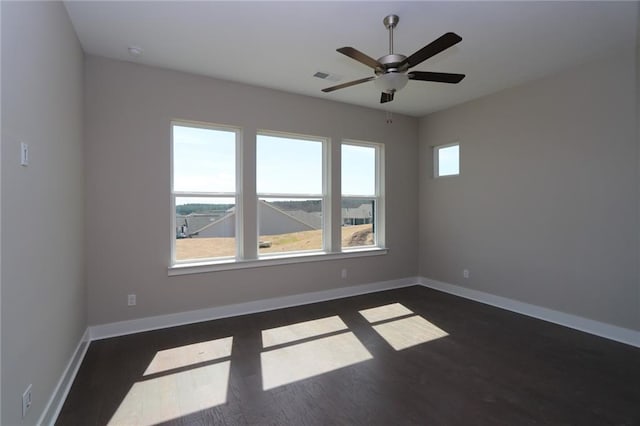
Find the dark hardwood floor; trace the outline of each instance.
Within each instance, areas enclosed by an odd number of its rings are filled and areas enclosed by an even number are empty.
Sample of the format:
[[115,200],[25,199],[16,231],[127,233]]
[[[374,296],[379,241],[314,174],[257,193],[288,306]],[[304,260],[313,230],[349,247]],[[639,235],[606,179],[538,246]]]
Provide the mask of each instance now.
[[640,349],[418,286],[297,307],[207,322],[92,342],[58,419],[56,425],[155,424],[196,425],[400,425],[640,425]]

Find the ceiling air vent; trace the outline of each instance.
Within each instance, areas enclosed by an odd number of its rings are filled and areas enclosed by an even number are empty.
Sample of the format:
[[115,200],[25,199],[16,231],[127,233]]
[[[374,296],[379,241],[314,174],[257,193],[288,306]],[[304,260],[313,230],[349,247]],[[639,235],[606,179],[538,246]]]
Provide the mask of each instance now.
[[340,81],[341,77],[337,75],[319,71],[312,75],[317,78],[334,82]]

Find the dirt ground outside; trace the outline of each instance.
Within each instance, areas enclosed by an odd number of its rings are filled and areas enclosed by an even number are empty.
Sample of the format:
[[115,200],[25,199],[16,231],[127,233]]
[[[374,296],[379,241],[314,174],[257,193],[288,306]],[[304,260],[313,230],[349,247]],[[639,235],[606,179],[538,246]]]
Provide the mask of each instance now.
[[[229,256],[235,256],[236,248],[235,238],[187,238],[176,240],[176,260],[198,259]],[[310,250],[318,250],[322,248],[322,230],[314,230],[285,234],[260,236],[260,241],[272,243],[270,248],[259,248],[259,254]],[[348,247],[374,245],[374,237],[371,224],[364,225],[348,226],[342,227],[342,247]]]

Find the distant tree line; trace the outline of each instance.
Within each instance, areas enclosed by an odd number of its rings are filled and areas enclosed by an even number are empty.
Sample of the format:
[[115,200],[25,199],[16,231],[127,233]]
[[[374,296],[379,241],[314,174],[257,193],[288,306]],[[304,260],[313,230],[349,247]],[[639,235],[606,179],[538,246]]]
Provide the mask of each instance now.
[[[228,210],[234,206],[233,204],[211,204],[192,203],[176,206],[176,213],[179,215],[188,215],[194,213],[198,214],[215,213]],[[284,211],[294,211],[299,210],[311,213],[314,212],[321,212],[322,206],[320,200],[289,200],[287,201],[274,201],[269,203]],[[358,208],[361,204],[369,202],[369,200],[349,199],[342,200],[342,207],[349,208]]]
[[176,206],[176,213],[179,215],[188,215],[194,213],[198,214],[214,213],[222,211],[226,211],[234,206],[233,204],[205,204],[194,203],[190,204],[187,204]]
[[361,206],[363,204],[369,204],[373,201],[372,200],[366,199],[343,199],[342,202],[342,207],[345,208],[357,208]]
[[322,212],[322,207],[321,200],[290,200],[288,201],[274,201],[269,203],[284,211],[294,211],[299,210],[311,213],[312,212]]

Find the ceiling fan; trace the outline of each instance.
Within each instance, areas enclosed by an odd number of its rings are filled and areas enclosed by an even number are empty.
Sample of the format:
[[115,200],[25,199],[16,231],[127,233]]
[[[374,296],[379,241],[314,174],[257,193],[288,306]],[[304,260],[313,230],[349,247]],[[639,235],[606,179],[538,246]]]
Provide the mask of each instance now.
[[399,21],[399,17],[395,15],[390,15],[384,18],[383,22],[389,33],[389,54],[381,57],[376,60],[352,47],[344,47],[337,49],[337,51],[373,69],[376,75],[321,89],[326,93],[363,83],[373,80],[382,93],[380,103],[392,102],[395,93],[403,88],[409,80],[427,81],[457,84],[466,76],[462,74],[416,71],[408,70],[437,54],[453,46],[463,40],[460,36],[452,32],[448,32],[408,57],[400,54],[393,54],[393,31]]

